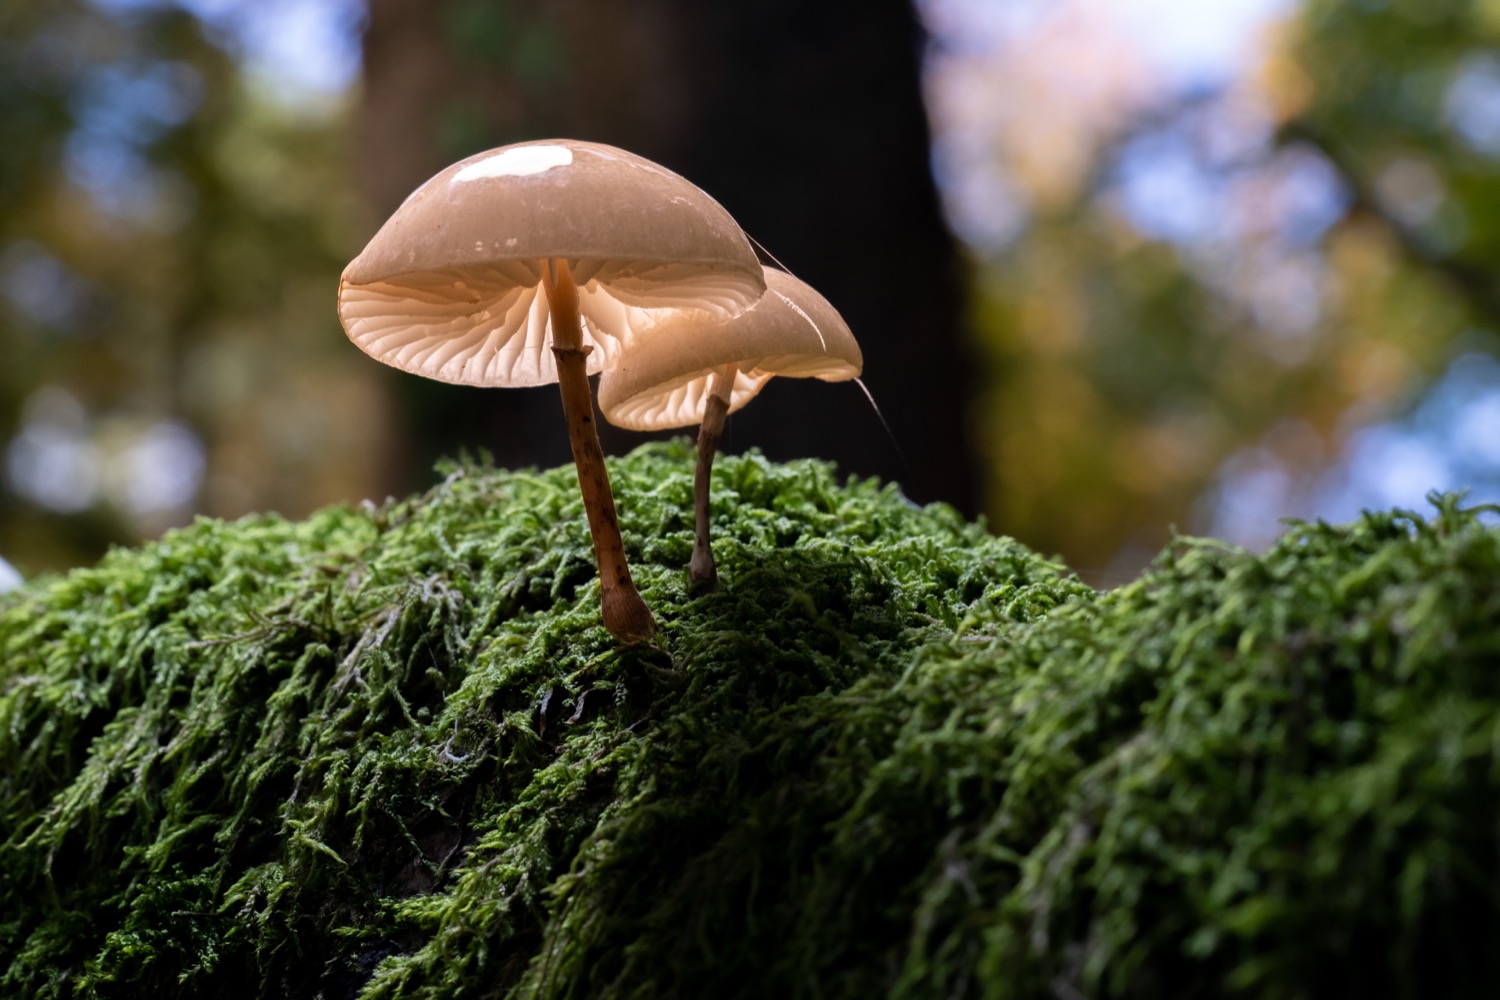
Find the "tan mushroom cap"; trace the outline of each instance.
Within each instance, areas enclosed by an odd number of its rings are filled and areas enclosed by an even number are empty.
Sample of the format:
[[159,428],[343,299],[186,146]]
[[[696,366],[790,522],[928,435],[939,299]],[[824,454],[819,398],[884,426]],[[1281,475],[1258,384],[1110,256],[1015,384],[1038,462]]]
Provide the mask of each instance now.
[[599,407],[608,421],[626,429],[650,431],[691,425],[702,421],[714,371],[732,364],[738,367],[728,409],[731,414],[749,402],[773,376],[817,378],[828,382],[854,379],[862,372],[862,354],[845,321],[825,298],[799,279],[773,268],[765,268],[766,294],[749,310],[729,320],[706,323],[689,315],[666,316],[650,336],[632,340],[613,368],[600,377]]
[[474,155],[443,170],[411,194],[342,274],[338,311],[350,340],[381,362],[436,380],[482,386],[530,386],[556,381],[543,269],[548,259],[565,259],[577,287],[590,374],[612,364],[631,328],[663,310],[690,309],[722,319],[745,310],[764,293],[760,264],[739,226],[715,200],[680,176],[635,154],[602,144],[560,139],[521,143]]

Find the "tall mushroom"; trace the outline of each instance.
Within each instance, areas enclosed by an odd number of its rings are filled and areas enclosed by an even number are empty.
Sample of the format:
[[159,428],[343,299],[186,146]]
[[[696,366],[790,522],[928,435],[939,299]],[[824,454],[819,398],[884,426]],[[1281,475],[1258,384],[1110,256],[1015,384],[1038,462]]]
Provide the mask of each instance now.
[[337,307],[349,339],[377,360],[427,378],[477,386],[514,387],[558,382],[600,576],[603,624],[618,640],[647,642],[655,633],[655,621],[631,579],[595,425],[588,376],[614,365],[627,338],[648,339],[656,322],[680,309],[724,320],[757,302],[765,288],[760,265],[740,228],[718,203],[679,175],[634,154],[606,145],[569,140],[542,140],[511,145],[472,156],[440,172],[409,196],[342,274]]
[[813,377],[830,382],[856,378],[862,370],[862,354],[846,323],[826,299],[801,280],[774,268],[765,268],[767,292],[751,309],[716,324],[705,324],[689,316],[667,317],[651,336],[628,344],[616,365],[600,377],[599,403],[606,420],[632,430],[660,430],[700,423],[695,474],[695,544],[689,567],[690,588],[700,591],[718,586],[709,533],[710,472],[726,415],[745,406],[773,376]]

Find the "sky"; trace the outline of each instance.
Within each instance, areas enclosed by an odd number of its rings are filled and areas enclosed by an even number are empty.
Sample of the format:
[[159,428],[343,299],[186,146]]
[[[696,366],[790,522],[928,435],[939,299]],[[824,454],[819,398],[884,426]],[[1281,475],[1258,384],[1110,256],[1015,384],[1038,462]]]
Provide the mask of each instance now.
[[217,40],[266,82],[283,91],[290,102],[316,102],[318,98],[339,93],[356,80],[360,66],[360,31],[366,9],[364,0],[93,0],[96,6],[106,10],[122,11],[173,5],[190,11],[217,33]]

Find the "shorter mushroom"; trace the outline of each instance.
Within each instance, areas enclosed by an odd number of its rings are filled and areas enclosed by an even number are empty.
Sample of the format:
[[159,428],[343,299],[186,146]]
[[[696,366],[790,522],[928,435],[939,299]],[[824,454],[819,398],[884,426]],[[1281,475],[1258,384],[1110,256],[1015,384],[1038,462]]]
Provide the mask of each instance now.
[[746,406],[773,376],[812,377],[831,382],[855,379],[862,371],[862,354],[846,323],[826,299],[801,280],[775,268],[765,268],[766,294],[750,309],[727,321],[705,322],[701,314],[682,313],[663,317],[651,336],[626,343],[615,367],[601,374],[598,391],[600,409],[606,420],[625,429],[655,431],[700,423],[695,476],[695,544],[689,567],[689,588],[698,592],[716,589],[717,577],[709,537],[710,471],[726,415]]

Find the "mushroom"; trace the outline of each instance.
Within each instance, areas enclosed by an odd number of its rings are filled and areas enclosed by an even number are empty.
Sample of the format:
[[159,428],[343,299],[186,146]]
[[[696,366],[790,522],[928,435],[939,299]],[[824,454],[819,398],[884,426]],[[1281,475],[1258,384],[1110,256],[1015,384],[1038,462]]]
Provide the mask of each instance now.
[[411,194],[342,273],[337,307],[350,340],[375,359],[420,376],[460,384],[503,387],[558,383],[600,576],[603,624],[621,642],[648,642],[655,634],[655,621],[632,581],[597,433],[588,377],[617,363],[623,342],[635,335],[648,341],[653,323],[677,310],[724,319],[749,308],[764,292],[762,269],[743,232],[721,205],[679,175],[636,155],[607,145],[560,139],[520,143],[477,154],[444,169]]
[[812,377],[831,382],[856,378],[862,371],[862,354],[846,323],[828,301],[804,282],[782,271],[767,267],[764,272],[768,291],[750,310],[710,326],[685,313],[664,319],[652,336],[628,343],[615,367],[600,376],[599,403],[605,419],[623,428],[649,431],[685,426],[701,421],[694,481],[695,507],[695,542],[688,573],[692,591],[715,590],[717,578],[709,537],[710,470],[725,417],[750,402],[773,376]]

